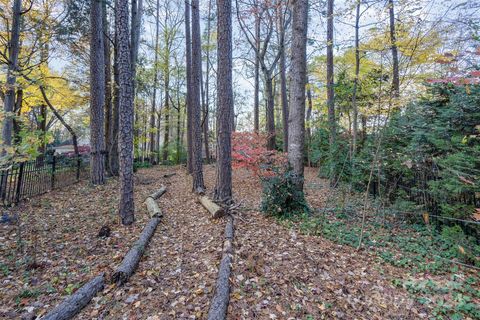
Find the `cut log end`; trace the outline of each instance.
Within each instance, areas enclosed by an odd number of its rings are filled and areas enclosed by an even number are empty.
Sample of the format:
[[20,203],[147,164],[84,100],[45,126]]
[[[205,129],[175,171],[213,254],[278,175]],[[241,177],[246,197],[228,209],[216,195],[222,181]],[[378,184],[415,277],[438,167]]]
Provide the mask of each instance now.
[[149,213],[151,218],[155,217],[159,218],[163,216],[162,212],[155,200],[151,197],[148,197],[145,202],[145,204]]
[[201,204],[209,211],[214,219],[217,219],[223,217],[226,213],[224,209],[215,203],[206,196],[201,196],[199,199]]

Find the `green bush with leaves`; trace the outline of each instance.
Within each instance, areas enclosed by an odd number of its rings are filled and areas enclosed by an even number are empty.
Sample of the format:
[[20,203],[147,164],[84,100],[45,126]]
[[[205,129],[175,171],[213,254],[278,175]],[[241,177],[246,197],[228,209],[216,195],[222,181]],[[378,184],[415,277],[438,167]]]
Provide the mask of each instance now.
[[296,189],[294,183],[297,178],[293,172],[289,169],[284,171],[276,168],[274,174],[262,178],[263,192],[261,205],[261,209],[265,214],[282,218],[288,218],[304,214],[308,214],[310,210],[303,192]]

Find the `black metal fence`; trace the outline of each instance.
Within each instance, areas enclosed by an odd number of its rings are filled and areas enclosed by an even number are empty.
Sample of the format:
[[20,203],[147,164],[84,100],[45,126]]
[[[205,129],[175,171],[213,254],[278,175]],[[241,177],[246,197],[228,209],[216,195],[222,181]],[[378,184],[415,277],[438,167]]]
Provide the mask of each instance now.
[[50,157],[40,158],[36,160],[14,163],[7,167],[0,168],[0,202],[5,206],[9,206],[15,204],[24,199],[45,193],[54,189],[63,187],[78,182],[86,170],[86,165],[84,160],[80,157],[74,157],[52,156]]

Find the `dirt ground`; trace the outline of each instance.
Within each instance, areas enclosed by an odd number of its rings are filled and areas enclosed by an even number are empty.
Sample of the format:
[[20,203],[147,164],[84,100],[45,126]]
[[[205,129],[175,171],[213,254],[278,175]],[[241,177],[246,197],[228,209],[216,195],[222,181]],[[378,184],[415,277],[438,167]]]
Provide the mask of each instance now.
[[[164,216],[136,272],[127,284],[119,288],[110,284],[78,315],[77,319],[205,319],[213,293],[218,265],[221,259],[224,220],[213,221],[191,192],[191,179],[182,167],[156,167],[137,171],[135,188],[136,220],[134,227],[123,227],[117,216],[118,182],[111,178],[105,186],[92,187],[86,181],[30,200],[10,210],[9,215],[18,217],[18,222],[0,225],[0,319],[34,319],[44,314],[89,279],[101,272],[107,272],[107,279],[149,219],[142,201],[164,183],[169,190],[158,202]],[[392,280],[404,276],[405,271],[379,262],[374,253],[336,244],[319,237],[306,236],[284,226],[258,212],[261,193],[260,184],[249,172],[237,169],[234,173],[234,187],[235,199],[242,202],[242,212],[236,216],[231,300],[228,319],[412,319],[429,318],[430,311],[410,297],[407,291],[392,284]],[[329,199],[328,188],[312,188],[307,190],[308,202],[320,208]],[[212,192],[215,181],[215,167],[205,165],[205,176],[208,192]],[[317,178],[315,169],[307,169],[306,183],[322,186],[325,182]],[[111,236],[105,239],[96,236],[103,225],[108,225],[112,231]],[[177,173],[169,178],[163,178],[164,173]]]

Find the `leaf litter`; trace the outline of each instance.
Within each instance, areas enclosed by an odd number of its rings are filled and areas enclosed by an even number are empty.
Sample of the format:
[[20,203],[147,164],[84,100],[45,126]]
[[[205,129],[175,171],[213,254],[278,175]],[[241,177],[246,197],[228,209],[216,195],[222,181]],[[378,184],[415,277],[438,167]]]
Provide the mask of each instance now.
[[[224,220],[212,221],[191,191],[191,180],[182,166],[142,169],[137,172],[135,184],[136,220],[134,227],[123,227],[117,216],[118,182],[111,178],[105,186],[94,187],[85,182],[32,199],[10,210],[9,214],[20,216],[22,247],[19,242],[18,226],[9,224],[0,224],[0,317],[8,319],[34,319],[44,314],[96,274],[106,272],[108,278],[149,219],[142,201],[163,183],[169,189],[158,201],[164,216],[145,253],[136,272],[124,286],[117,287],[108,283],[103,290],[76,318],[85,319],[205,319],[215,286],[217,268],[221,258]],[[404,270],[380,262],[375,253],[337,244],[317,236],[304,235],[294,228],[288,228],[261,214],[258,210],[261,194],[261,184],[245,169],[234,170],[234,193],[236,200],[243,202],[241,212],[236,216],[231,298],[228,319],[413,319],[428,318],[431,313],[430,307],[419,303],[403,288],[394,285],[392,280],[407,278]],[[307,198],[314,207],[325,205],[330,196],[324,189],[309,189]],[[215,179],[215,166],[205,166],[205,179],[208,190],[213,190]],[[323,184],[312,168],[306,171],[306,183]],[[106,225],[112,230],[108,238],[97,238],[99,230]],[[177,173],[167,178],[168,173]]]

